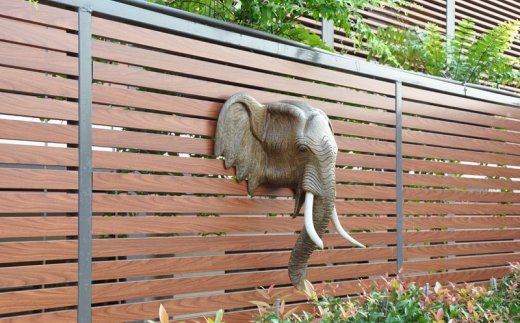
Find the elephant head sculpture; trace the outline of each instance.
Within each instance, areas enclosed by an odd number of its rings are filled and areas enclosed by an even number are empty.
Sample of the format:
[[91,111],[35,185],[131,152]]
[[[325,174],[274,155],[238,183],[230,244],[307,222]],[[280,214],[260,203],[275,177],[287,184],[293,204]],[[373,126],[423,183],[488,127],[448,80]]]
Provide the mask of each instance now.
[[336,183],[335,178],[335,166],[337,147],[330,122],[325,113],[305,103],[293,101],[281,101],[263,105],[247,94],[239,93],[232,96],[225,102],[218,119],[215,141],[215,155],[225,157],[225,168],[236,166],[236,177],[239,182],[247,178],[248,182],[248,193],[252,195],[260,183],[266,183],[273,186],[292,188],[295,193],[295,205],[293,217],[297,216],[304,202],[304,226],[292,251],[288,267],[291,283],[298,289],[302,289],[307,278],[307,264],[314,247],[324,248],[321,238],[332,218],[336,231],[351,242],[359,246],[365,247],[352,238],[341,228],[335,208]]

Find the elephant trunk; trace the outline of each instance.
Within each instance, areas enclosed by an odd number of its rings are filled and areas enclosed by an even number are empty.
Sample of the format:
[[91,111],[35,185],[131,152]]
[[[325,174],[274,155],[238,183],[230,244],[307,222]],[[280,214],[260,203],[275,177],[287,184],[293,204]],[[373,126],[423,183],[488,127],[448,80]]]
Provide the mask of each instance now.
[[[308,261],[316,245],[312,238],[312,232],[306,228],[309,226],[304,226],[291,253],[288,267],[289,275],[292,285],[299,290],[304,289],[304,282],[307,278],[307,267]],[[312,220],[315,233],[320,237],[325,233],[333,211],[334,209],[335,186],[329,194],[319,195],[315,195],[313,199],[312,214]],[[308,198],[306,196],[306,208],[309,202]],[[311,193],[307,193],[308,197]]]

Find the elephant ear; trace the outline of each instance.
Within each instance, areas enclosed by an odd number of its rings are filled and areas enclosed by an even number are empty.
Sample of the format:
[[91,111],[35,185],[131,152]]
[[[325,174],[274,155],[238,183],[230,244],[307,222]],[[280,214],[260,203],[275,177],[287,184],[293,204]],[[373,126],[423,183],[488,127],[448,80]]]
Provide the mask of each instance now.
[[267,114],[267,108],[246,93],[239,93],[232,96],[227,100],[222,108],[218,119],[215,140],[214,152],[216,156],[224,156],[226,169],[236,165],[236,173],[237,181],[241,181],[248,177],[248,193],[252,195],[259,184],[265,182],[265,155],[262,144],[265,133]]

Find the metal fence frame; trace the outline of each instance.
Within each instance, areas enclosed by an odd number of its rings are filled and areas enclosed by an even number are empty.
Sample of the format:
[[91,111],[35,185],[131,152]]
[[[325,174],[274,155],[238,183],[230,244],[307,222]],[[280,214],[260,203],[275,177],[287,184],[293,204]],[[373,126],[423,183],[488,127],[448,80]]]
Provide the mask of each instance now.
[[92,14],[100,14],[140,25],[166,30],[215,43],[252,50],[274,56],[379,79],[395,83],[396,151],[396,175],[397,271],[401,279],[400,269],[403,265],[403,233],[402,158],[402,85],[408,85],[473,99],[520,107],[520,96],[504,91],[418,74],[358,60],[317,49],[275,36],[239,26],[170,8],[136,0],[50,0],[42,2],[66,5],[76,8],[78,12],[79,64],[79,182],[78,265],[78,323],[91,322],[92,266],[92,82]]

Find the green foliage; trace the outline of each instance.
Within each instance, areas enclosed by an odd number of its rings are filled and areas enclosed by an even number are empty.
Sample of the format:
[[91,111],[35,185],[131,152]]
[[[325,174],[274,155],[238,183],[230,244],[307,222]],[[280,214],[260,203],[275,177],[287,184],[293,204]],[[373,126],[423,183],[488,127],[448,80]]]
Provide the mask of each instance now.
[[172,7],[245,26],[277,35],[306,44],[328,50],[332,50],[323,43],[318,35],[303,26],[296,18],[303,17],[310,17],[317,21],[322,18],[333,21],[335,26],[343,29],[347,37],[351,39],[356,48],[365,48],[364,41],[379,55],[390,54],[385,43],[381,42],[375,33],[364,21],[359,10],[368,10],[378,7],[389,6],[398,11],[403,6],[412,6],[408,0],[312,0],[308,1],[296,0],[272,0],[268,1],[258,0],[243,1],[239,0],[200,0],[196,1],[190,0],[147,0],[155,3]]
[[[520,74],[513,69],[514,65],[520,63],[520,58],[507,57],[504,53],[518,37],[518,32],[520,28],[520,21],[506,21],[480,35],[476,34],[474,22],[470,19],[466,19],[460,22],[453,38],[447,40],[436,24],[428,23],[424,31],[416,27],[404,30],[393,27],[379,28],[377,34],[382,42],[388,45],[390,55],[380,55],[380,63],[404,69],[422,72],[429,75],[442,76],[451,79],[469,83],[478,83],[482,81],[492,85],[518,85]],[[370,57],[379,54],[373,49],[370,53]]]
[[[313,305],[315,312],[309,313],[304,311],[298,312],[296,307],[287,312],[283,301],[278,315],[272,311],[272,305],[261,301],[253,302],[259,309],[260,316],[257,317],[255,322],[266,323],[286,323],[295,322],[308,323],[315,322],[332,323],[399,322],[434,323],[520,322],[520,263],[511,264],[511,273],[498,282],[495,287],[486,287],[482,285],[466,284],[460,287],[454,285],[446,287],[438,283],[431,289],[426,290],[411,282],[406,286],[394,279],[386,279],[384,286],[372,287],[366,291],[357,299],[333,297],[323,292],[325,284],[314,286],[306,281],[306,288],[303,292],[306,296],[309,304]],[[268,291],[264,289],[259,292],[271,301],[277,295],[271,295],[273,291],[272,285]]]

